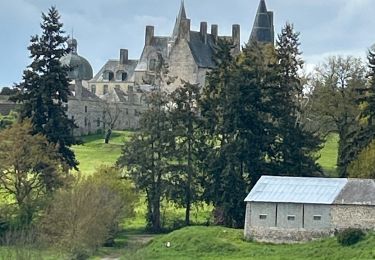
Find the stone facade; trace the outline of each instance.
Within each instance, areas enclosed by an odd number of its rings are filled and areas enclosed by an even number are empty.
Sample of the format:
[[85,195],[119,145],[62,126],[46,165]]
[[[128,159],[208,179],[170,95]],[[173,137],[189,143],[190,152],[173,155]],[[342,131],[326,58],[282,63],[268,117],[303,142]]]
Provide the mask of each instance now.
[[[109,101],[112,114],[121,111],[120,119],[114,128],[119,130],[130,129],[136,129],[139,125],[139,115],[147,108],[143,101],[146,94],[156,85],[168,92],[172,92],[181,85],[183,81],[202,86],[206,83],[206,73],[216,66],[213,57],[218,39],[224,39],[233,44],[233,56],[238,55],[241,49],[240,34],[240,26],[236,24],[232,26],[232,35],[220,37],[218,25],[213,24],[209,33],[207,22],[201,22],[199,31],[191,31],[191,21],[187,17],[184,2],[182,1],[172,34],[167,36],[155,36],[155,27],[150,25],[146,26],[144,46],[141,57],[137,60],[128,59],[128,49],[121,49],[119,58],[108,60],[95,76],[92,76],[92,68],[87,60],[77,54],[77,42],[74,38],[69,40],[70,53],[61,59],[62,64],[75,68],[69,73],[70,79],[82,82],[84,96],[77,98],[74,93],[68,103],[68,113],[70,117],[74,118],[79,128],[76,133],[81,135],[98,132],[105,127],[104,122],[100,124],[98,118],[103,118],[103,106],[108,108]],[[265,31],[273,35],[273,26],[272,13],[266,10],[265,1],[261,0],[256,17],[252,34],[267,27]],[[158,76],[162,65],[166,65],[168,69],[168,76],[175,80],[172,82],[158,82]],[[257,37],[258,41],[273,43],[273,37],[263,38]],[[267,24],[264,23],[264,16],[267,16]]]
[[343,229],[347,228],[352,227],[363,229],[371,229],[375,230],[375,206],[365,205],[333,205],[331,211],[331,216],[332,226],[338,229]]

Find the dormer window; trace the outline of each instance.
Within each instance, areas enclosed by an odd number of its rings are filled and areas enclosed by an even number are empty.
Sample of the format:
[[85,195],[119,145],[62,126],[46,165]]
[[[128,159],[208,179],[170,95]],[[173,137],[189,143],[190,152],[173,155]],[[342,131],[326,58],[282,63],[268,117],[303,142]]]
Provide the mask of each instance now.
[[116,73],[116,81],[126,81],[128,77],[128,76],[127,72],[126,72],[122,70],[118,71]]
[[111,81],[114,80],[114,73],[111,71],[107,71],[109,70],[103,72],[103,80],[107,81]]

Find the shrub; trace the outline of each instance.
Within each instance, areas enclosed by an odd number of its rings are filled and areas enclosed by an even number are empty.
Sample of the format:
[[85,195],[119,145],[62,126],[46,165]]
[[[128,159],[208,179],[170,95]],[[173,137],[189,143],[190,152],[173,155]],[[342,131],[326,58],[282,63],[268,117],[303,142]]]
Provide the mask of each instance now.
[[49,207],[42,218],[40,227],[42,239],[44,243],[59,249],[63,252],[69,255],[73,259],[84,259],[91,255],[97,248],[112,239],[123,216],[130,213],[134,204],[135,194],[130,183],[120,179],[117,170],[110,168],[103,168],[92,176],[82,180],[78,180],[71,190],[61,190],[56,193]]
[[343,246],[348,246],[353,245],[357,243],[362,240],[365,236],[365,232],[360,229],[354,228],[349,228],[339,232],[338,231],[337,238],[338,243],[342,245]]

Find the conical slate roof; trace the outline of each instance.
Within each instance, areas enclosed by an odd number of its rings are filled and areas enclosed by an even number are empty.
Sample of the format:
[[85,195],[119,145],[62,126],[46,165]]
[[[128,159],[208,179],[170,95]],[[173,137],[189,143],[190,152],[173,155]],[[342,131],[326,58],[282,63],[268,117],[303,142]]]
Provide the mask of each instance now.
[[178,37],[179,33],[179,31],[181,23],[182,20],[187,19],[186,11],[185,8],[184,4],[184,0],[182,0],[178,16],[177,15],[176,21],[173,32],[172,37],[172,39],[176,39]]
[[254,23],[251,35],[249,41],[257,41],[263,43],[273,43],[274,41],[274,33],[273,16],[273,12],[269,12],[267,9],[266,5],[265,0],[261,0],[259,4],[259,5]]

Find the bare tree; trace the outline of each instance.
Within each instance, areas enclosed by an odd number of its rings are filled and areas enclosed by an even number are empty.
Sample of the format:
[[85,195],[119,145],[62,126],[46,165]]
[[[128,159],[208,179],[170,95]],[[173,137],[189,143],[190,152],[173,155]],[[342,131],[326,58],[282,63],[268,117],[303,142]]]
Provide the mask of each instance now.
[[105,144],[108,144],[110,140],[113,131],[115,127],[120,115],[122,111],[120,107],[120,102],[116,101],[114,95],[109,94],[105,96],[104,95],[102,104],[103,114],[102,122],[103,122],[105,134],[104,135],[104,140]]

